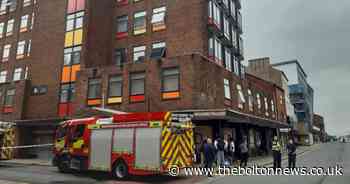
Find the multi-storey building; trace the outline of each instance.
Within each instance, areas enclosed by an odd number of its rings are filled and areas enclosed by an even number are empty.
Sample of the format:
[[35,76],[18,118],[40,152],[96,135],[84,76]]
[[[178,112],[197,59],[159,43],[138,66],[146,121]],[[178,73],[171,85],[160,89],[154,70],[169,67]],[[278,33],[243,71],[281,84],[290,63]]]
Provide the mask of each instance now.
[[323,116],[316,114],[314,114],[313,119],[313,127],[314,141],[316,143],[325,142],[326,140],[326,134],[324,118]]
[[274,67],[284,72],[288,76],[289,82],[288,80],[289,88],[289,93],[291,101],[294,106],[298,121],[298,126],[299,142],[305,144],[313,144],[313,137],[311,132],[313,120],[313,105],[314,93],[312,88],[307,81],[307,76],[305,72],[301,66],[298,61],[295,60],[273,64]]
[[[251,147],[263,147],[267,152],[270,142],[270,137],[277,128],[286,126],[285,111],[279,103],[278,98],[285,91],[261,79],[245,74],[244,67],[240,62],[244,59],[243,50],[241,4],[240,0],[181,0],[177,1],[159,0],[52,0],[38,1],[17,0],[16,10],[0,16],[0,20],[6,22],[14,18],[14,26],[13,35],[3,38],[4,55],[7,56],[8,44],[22,46],[25,38],[25,54],[18,54],[24,59],[17,59],[12,48],[7,61],[2,64],[2,70],[9,66],[8,72],[16,70],[13,75],[18,77],[17,66],[23,66],[20,81],[7,78],[2,88],[6,89],[5,101],[1,121],[16,121],[18,129],[18,144],[38,144],[51,142],[55,124],[64,119],[86,116],[91,108],[96,106],[128,112],[147,111],[174,111],[189,115],[198,126],[196,138],[215,137],[223,133],[232,135],[238,142],[247,135]],[[21,32],[19,22],[22,16],[29,14],[28,31]]]

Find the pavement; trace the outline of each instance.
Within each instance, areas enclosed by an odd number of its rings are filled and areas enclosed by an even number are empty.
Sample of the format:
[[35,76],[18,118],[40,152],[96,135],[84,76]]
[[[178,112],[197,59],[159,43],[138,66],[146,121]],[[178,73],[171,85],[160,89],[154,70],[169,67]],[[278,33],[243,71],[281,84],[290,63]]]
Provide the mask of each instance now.
[[[0,161],[0,184],[82,184],[93,184],[97,183],[106,184],[114,184],[123,183],[121,184],[162,183],[176,184],[178,183],[185,184],[189,183],[192,184],[197,183],[223,184],[227,183],[232,184],[258,183],[267,184],[273,184],[277,183],[286,184],[298,183],[323,184],[350,184],[350,153],[350,144],[333,143],[335,144],[328,144],[316,145],[308,147],[299,147],[297,152],[298,156],[297,163],[297,167],[306,166],[306,167],[319,166],[326,167],[338,165],[344,167],[344,172],[346,176],[338,177],[334,177],[322,176],[318,177],[300,176],[248,176],[223,176],[210,178],[206,177],[174,177],[162,175],[142,177],[132,177],[125,181],[116,181],[109,173],[91,172],[64,174],[59,173],[55,167],[52,167],[48,161],[33,160],[22,160]],[[259,157],[251,159],[248,165],[257,165],[269,167],[272,163],[272,157]],[[286,155],[284,155],[283,167],[286,167]]]

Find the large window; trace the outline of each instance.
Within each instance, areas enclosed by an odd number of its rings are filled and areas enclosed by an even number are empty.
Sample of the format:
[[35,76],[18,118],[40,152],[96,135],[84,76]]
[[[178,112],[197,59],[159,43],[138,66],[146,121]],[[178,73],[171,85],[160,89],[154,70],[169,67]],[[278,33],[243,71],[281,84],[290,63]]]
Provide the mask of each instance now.
[[67,16],[66,26],[66,30],[67,32],[70,31],[78,29],[83,27],[83,24],[84,12],[77,12],[79,13],[75,13]]
[[28,25],[29,15],[27,14],[28,15],[24,15],[21,17],[20,28],[20,32],[24,32],[28,30]]
[[2,62],[8,61],[10,54],[11,44],[8,44],[4,46],[3,51]]
[[144,62],[146,54],[146,46],[136,46],[138,47],[134,47],[133,50],[133,60],[135,63]]
[[256,96],[258,109],[259,111],[259,113],[262,107],[261,101],[261,97],[260,94],[257,94]]
[[165,5],[164,7],[160,7],[160,8],[153,9],[152,22],[151,20],[152,26],[152,30],[154,31],[158,31],[162,30],[166,28],[165,21],[166,9]]
[[6,107],[13,106],[14,103],[15,89],[8,89],[6,92],[6,94],[4,104]]
[[17,68],[14,70],[13,77],[13,81],[17,81],[21,80],[22,74],[23,69],[21,68]]
[[23,0],[23,7],[30,6],[31,5],[31,1],[33,0]]
[[88,99],[97,99],[101,98],[101,80],[99,79],[90,79],[88,85]]
[[179,69],[177,68],[171,68],[169,69],[164,69],[162,73],[162,99],[175,99],[180,97],[180,84]]
[[68,48],[64,49],[64,65],[67,66],[73,65],[76,64],[80,64],[81,50],[81,46],[77,46],[77,47]]
[[230,12],[232,17],[235,17],[236,15],[236,11],[235,2],[234,1],[236,0],[230,0]]
[[233,57],[233,62],[234,72],[238,77],[239,75],[239,62],[237,58],[235,57]]
[[226,99],[231,99],[231,94],[230,83],[228,79],[224,79],[224,94]]
[[122,94],[123,88],[123,83],[122,76],[112,76],[114,77],[110,77],[109,81],[108,94],[108,102],[109,104],[114,103],[121,103],[122,101],[122,97],[121,99],[123,92]]
[[145,100],[145,95],[144,97],[145,91],[145,73],[134,73],[130,75],[130,102],[141,102]]
[[264,97],[265,111],[265,115],[268,116],[269,116],[269,111],[268,113],[269,108],[268,101],[267,97]]
[[9,36],[13,34],[14,23],[14,19],[10,19],[10,21],[9,19],[7,23],[6,36]]
[[217,28],[221,29],[221,11],[219,5],[214,2],[212,0],[210,1],[209,2],[208,10],[210,21],[216,25],[217,27]]
[[26,41],[20,41],[19,43],[18,41],[17,48],[16,59],[20,59],[24,58],[25,52]]
[[126,49],[124,48],[117,48],[119,49],[115,49],[114,57],[115,63],[117,66],[121,66],[126,63],[127,63],[127,56]]
[[135,13],[134,16],[134,35],[137,35],[142,34],[146,32],[146,24],[147,26],[146,17],[146,11],[142,11],[142,12]]
[[166,53],[166,43],[164,42],[160,42],[156,43],[153,43],[152,46],[151,56],[150,57],[154,59],[159,59],[163,57],[165,57]]
[[232,25],[231,34],[231,38],[232,44],[234,48],[237,48],[237,35],[235,34],[237,34],[235,29]]
[[243,93],[242,86],[238,84],[236,87],[238,92],[238,106],[241,110],[242,109],[244,108],[244,104],[246,103],[245,97]]
[[0,24],[0,38],[3,38],[3,36],[5,28],[5,24],[6,23],[2,22]]
[[228,41],[229,39],[230,41],[230,25],[227,17],[225,15],[224,17],[224,34]]
[[248,91],[248,101],[249,111],[253,111],[254,110],[253,107],[253,99],[252,92],[249,88]]
[[271,109],[273,118],[275,117],[275,104],[273,100],[270,101],[271,105]]
[[73,84],[63,84],[65,85],[61,85],[60,96],[60,103],[68,103],[73,101],[74,99],[75,89],[75,85]]
[[209,56],[215,60],[215,62],[219,64],[220,65],[222,65],[222,46],[221,42],[218,38],[214,37],[211,37],[209,40]]
[[128,16],[126,15],[124,16],[118,17],[117,20],[117,38],[122,38],[128,35]]
[[84,10],[85,6],[85,0],[68,0],[68,5],[67,12],[68,14],[83,10]]
[[226,48],[225,49],[225,67],[228,71],[232,71],[232,64],[231,57],[231,53],[230,49]]
[[1,71],[0,74],[0,83],[5,83],[7,79],[7,71]]

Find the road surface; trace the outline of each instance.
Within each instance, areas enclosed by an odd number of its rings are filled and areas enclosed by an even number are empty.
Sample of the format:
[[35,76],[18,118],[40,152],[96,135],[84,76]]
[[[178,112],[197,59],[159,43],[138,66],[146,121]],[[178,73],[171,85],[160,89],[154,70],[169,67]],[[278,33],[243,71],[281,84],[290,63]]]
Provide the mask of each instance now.
[[310,167],[316,166],[324,168],[337,165],[342,166],[345,176],[233,176],[217,177],[209,179],[206,177],[184,177],[176,178],[168,176],[136,177],[131,178],[129,181],[115,181],[109,174],[89,172],[85,173],[65,174],[59,173],[56,168],[52,167],[36,166],[8,165],[0,164],[0,184],[84,184],[93,184],[97,183],[114,184],[121,183],[125,184],[152,183],[158,184],[163,183],[168,183],[173,184],[177,183],[186,184],[204,183],[219,184],[248,184],[252,183],[267,184],[293,184],[297,183],[306,184],[350,184],[350,144],[336,143],[324,144],[317,147],[317,149],[300,156],[297,161],[297,166],[299,167],[303,166]]

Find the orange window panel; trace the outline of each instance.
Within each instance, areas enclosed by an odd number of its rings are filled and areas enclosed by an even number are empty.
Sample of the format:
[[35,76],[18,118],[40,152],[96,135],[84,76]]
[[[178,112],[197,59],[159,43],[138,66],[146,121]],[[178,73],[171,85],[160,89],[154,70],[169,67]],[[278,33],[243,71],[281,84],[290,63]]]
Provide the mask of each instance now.
[[78,71],[79,73],[80,69],[80,65],[73,65],[72,68],[71,77],[70,81],[76,81],[76,76]]
[[61,81],[62,83],[66,83],[71,81],[71,72],[72,68],[69,66],[67,66],[63,68],[62,73],[62,77]]
[[176,99],[180,97],[180,92],[165,92],[163,93],[162,94],[162,98],[165,99]]
[[87,104],[90,106],[94,106],[102,104],[102,100],[100,99],[91,99],[93,100],[88,100]]
[[133,95],[135,96],[130,96],[130,102],[143,102],[145,100],[145,96],[143,95]]

